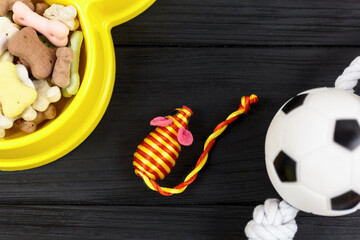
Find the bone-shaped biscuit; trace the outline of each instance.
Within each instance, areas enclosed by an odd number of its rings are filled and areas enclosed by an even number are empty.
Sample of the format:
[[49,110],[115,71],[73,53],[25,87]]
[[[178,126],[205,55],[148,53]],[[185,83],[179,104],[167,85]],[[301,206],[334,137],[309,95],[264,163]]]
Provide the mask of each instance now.
[[13,36],[19,31],[19,26],[13,23],[9,18],[5,17],[0,17],[0,36],[5,37],[9,42]]
[[[37,113],[31,106],[27,107],[23,113],[19,116],[11,118],[6,117],[3,115],[1,105],[0,108],[0,138],[6,137],[5,136],[5,130],[8,129],[12,128],[13,126],[14,121],[20,118],[22,118],[27,121],[33,121],[37,117]],[[26,68],[22,65],[19,64],[14,67],[16,67],[16,71],[19,78],[24,85],[32,88],[35,89],[35,87],[28,75]]]
[[55,46],[62,47],[66,46],[68,42],[69,29],[65,24],[57,20],[49,20],[41,16],[34,12],[27,6],[21,2],[17,2],[13,5],[12,9],[14,13],[13,15],[13,19],[17,24],[34,28],[37,31],[45,36],[48,40],[52,42]]
[[27,6],[33,11],[34,10],[34,6],[31,0],[1,0],[0,3],[0,16],[5,16],[8,12],[8,11],[12,10],[12,8],[14,4],[16,1],[20,1],[24,3]]
[[22,119],[17,120],[14,124],[21,130],[27,133],[32,133],[36,131],[39,124],[45,121],[46,120],[50,120],[55,118],[56,116],[56,109],[54,105],[52,103],[46,110],[45,112],[38,112],[36,119],[33,121],[26,121]]
[[80,58],[81,48],[83,40],[83,33],[80,31],[76,31],[71,35],[70,39],[70,43],[69,46],[74,52],[74,58],[71,67],[71,71],[70,84],[67,88],[62,88],[62,92],[63,96],[69,98],[74,95],[76,95],[79,89],[80,83],[79,66],[80,62]]
[[62,88],[66,87],[70,85],[70,75],[71,65],[74,57],[74,53],[72,49],[68,48],[64,47],[66,48],[59,48],[56,53],[57,59],[56,63],[55,64],[52,77],[51,82],[55,85]]
[[18,26],[6,17],[0,17],[0,55],[7,50],[9,41],[16,35],[19,30]]
[[71,5],[67,6],[60,5],[56,4],[54,4],[43,13],[44,17],[54,20],[58,20],[62,22],[72,31],[76,30],[79,26],[79,23],[76,17],[77,17],[77,11],[75,7]]
[[18,77],[14,63],[8,62],[0,62],[0,103],[2,107],[4,115],[9,118],[18,116],[29,106],[34,103],[37,97],[37,93],[36,90],[23,84]]
[[33,82],[37,91],[38,95],[38,96],[36,100],[32,105],[32,106],[36,111],[43,112],[47,109],[50,104],[53,103],[58,102],[61,98],[61,92],[59,87],[55,86],[51,87],[48,82],[47,80],[34,80]]
[[31,71],[33,76],[38,79],[44,79],[50,76],[53,70],[54,65],[56,60],[56,53],[54,49],[49,48],[42,44],[38,37],[36,32],[33,28],[25,27],[14,36],[11,40],[8,46],[10,53],[20,58],[25,63],[30,65]]

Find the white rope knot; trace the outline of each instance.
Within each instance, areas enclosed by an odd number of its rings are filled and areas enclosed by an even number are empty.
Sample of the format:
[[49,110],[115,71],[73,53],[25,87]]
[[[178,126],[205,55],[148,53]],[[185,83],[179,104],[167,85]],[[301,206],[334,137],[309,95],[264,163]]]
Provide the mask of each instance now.
[[248,223],[245,229],[245,233],[249,240],[289,240],[293,239],[297,231],[297,227],[296,223],[295,218],[299,210],[295,208],[283,201],[281,202],[276,199],[267,199],[264,205],[260,205],[255,208],[253,215],[253,220]]
[[337,79],[335,83],[335,87],[338,88],[344,89],[351,92],[354,92],[354,89],[357,84],[359,79],[360,79],[360,57],[357,57],[356,59],[351,62],[351,63]]

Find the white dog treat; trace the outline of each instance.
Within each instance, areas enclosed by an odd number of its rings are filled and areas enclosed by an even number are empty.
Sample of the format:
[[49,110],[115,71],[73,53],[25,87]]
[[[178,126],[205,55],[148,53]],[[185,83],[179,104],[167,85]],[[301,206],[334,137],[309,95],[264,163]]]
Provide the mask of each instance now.
[[8,118],[4,116],[2,112],[2,108],[0,106],[0,128],[5,129],[9,129],[13,126],[13,122],[18,118]]
[[19,31],[19,27],[6,17],[0,17],[0,55],[1,55],[7,50],[9,41],[13,38],[12,37]]
[[2,55],[7,49],[7,45],[8,41],[7,41],[6,37],[2,36],[0,36],[0,55]]
[[56,86],[50,87],[50,86],[47,80],[34,80],[33,82],[38,93],[38,96],[32,106],[36,111],[43,112],[48,108],[51,103],[53,103],[58,102],[61,98],[61,93],[60,88]]
[[54,4],[49,7],[51,8],[46,9],[43,15],[45,17],[52,20],[58,20],[64,23],[70,29],[68,30],[74,31],[79,27],[79,23],[76,17],[77,17],[77,11],[75,7],[70,5],[71,6],[66,6],[55,4]]
[[0,57],[0,62],[8,61],[9,62],[13,62],[14,58],[14,56],[10,54],[10,53],[9,51],[5,51]]

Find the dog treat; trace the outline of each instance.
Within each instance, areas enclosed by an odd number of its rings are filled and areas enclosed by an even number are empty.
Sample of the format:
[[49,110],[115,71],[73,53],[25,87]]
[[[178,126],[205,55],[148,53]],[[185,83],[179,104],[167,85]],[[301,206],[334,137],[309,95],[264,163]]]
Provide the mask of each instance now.
[[42,34],[51,42],[56,46],[63,47],[67,45],[68,41],[69,30],[67,26],[63,23],[57,20],[50,20],[43,17],[34,12],[27,6],[21,2],[16,2],[13,6],[13,19],[17,24],[34,28],[38,32]]
[[[21,115],[22,116],[18,116],[10,118],[6,117],[3,115],[1,105],[0,108],[0,138],[4,138],[5,136],[5,130],[13,127],[13,124],[17,119],[22,118],[28,121],[31,121],[35,119],[37,115],[37,113],[31,106],[27,107]],[[28,75],[27,71],[25,67],[21,65],[16,65],[16,70],[19,78],[24,84],[25,85],[29,87],[35,88],[31,81],[28,77]]]
[[29,75],[27,69],[24,65],[18,64],[16,66],[15,64],[16,71],[19,78],[24,85],[32,88],[35,89],[35,86],[33,82],[29,77]]
[[38,112],[36,119],[32,121],[26,121],[22,119],[16,120],[14,124],[21,130],[27,133],[32,133],[36,131],[39,124],[40,124],[46,120],[51,120],[55,118],[56,116],[56,109],[54,105],[52,104],[43,112]]
[[46,3],[37,3],[35,6],[35,12],[41,16],[43,16],[43,15],[46,10],[47,9],[51,6]]
[[8,61],[9,62],[13,62],[14,60],[14,56],[10,54],[10,53],[9,51],[5,51],[0,57],[0,62]]
[[[37,112],[30,106],[28,106],[20,116],[12,117],[13,118],[6,117],[3,115],[1,105],[0,108],[0,138],[4,138],[5,136],[5,130],[13,127],[13,124],[17,119],[22,118],[27,121],[34,121],[37,116]],[[28,73],[26,69],[23,65],[17,65],[15,66],[17,75],[19,79],[24,85],[32,88],[35,89],[35,85],[33,84],[31,79],[29,78]]]
[[0,55],[2,55],[7,49],[7,42],[8,42],[6,38],[4,37],[0,37]]
[[42,44],[37,35],[35,29],[28,27],[22,29],[13,37],[8,46],[10,53],[20,58],[25,65],[29,63],[31,70],[33,76],[38,79],[44,79],[50,76],[52,72],[56,59],[56,55],[55,50],[49,48]]
[[59,48],[56,53],[57,59],[57,60],[55,64],[51,81],[52,83],[53,84],[61,88],[69,86],[70,82],[70,75],[71,65],[74,57],[74,53],[72,49],[68,48],[64,47],[66,48]]
[[80,57],[81,48],[83,40],[83,33],[79,31],[75,31],[71,36],[70,38],[70,42],[69,47],[73,50],[74,54],[73,63],[72,61],[71,70],[70,85],[67,87],[62,89],[63,96],[68,98],[74,95],[76,95],[79,89],[80,83],[79,69]]
[[11,39],[19,30],[19,26],[12,22],[9,18],[5,17],[0,17],[0,36],[5,37],[6,37],[7,40],[11,40]]
[[7,50],[9,41],[17,34],[19,30],[18,26],[6,17],[0,17],[0,55],[4,53],[3,52]]
[[[35,119],[37,115],[37,112],[30,106],[26,108],[25,109],[23,113],[19,116],[11,118],[5,117],[2,112],[1,105],[0,108],[0,138],[4,138],[6,134],[6,130],[12,128],[13,126],[14,121],[22,117],[22,118],[28,120],[26,121],[31,121]],[[35,88],[28,76],[27,70],[22,66],[20,65],[15,65],[16,69],[19,79],[27,86],[31,87],[31,85]]]
[[48,82],[47,80],[35,80],[33,82],[38,93],[38,96],[36,100],[32,105],[32,106],[36,111],[43,112],[47,109],[50,104],[53,103],[58,102],[61,98],[61,92],[59,88],[60,87],[55,86],[51,87]]
[[4,16],[11,10],[13,6],[16,1],[19,1],[23,3],[27,6],[33,11],[34,10],[34,6],[31,0],[1,0],[0,3],[0,16]]
[[[5,137],[8,129],[12,129],[15,125],[21,130],[28,133],[35,132],[38,125],[47,119],[52,119],[56,117],[55,103],[61,99],[62,95],[69,98],[77,94],[80,86],[79,66],[80,62],[80,53],[84,34],[80,31],[75,31],[79,26],[77,10],[74,6],[67,6],[55,4],[48,4],[40,1],[26,0],[0,0],[0,120],[0,139]],[[72,31],[71,37],[68,35]]]
[[37,111],[33,108],[31,107],[33,106],[28,106],[30,107],[27,107],[21,115],[21,118],[27,121],[34,121],[32,120],[36,119],[37,115]]
[[19,78],[14,64],[10,62],[0,62],[0,103],[2,106],[4,116],[9,117],[15,117],[19,115],[29,106],[34,103],[37,97],[37,93],[35,89],[24,85]]
[[[16,65],[15,65],[18,77],[24,85],[32,88],[35,89],[35,86],[33,82],[29,77],[29,75],[27,69],[24,65],[18,64]],[[37,115],[37,112],[31,107],[33,106],[28,106],[21,115],[22,118],[27,121],[31,121],[35,119]]]
[[68,6],[59,5],[57,4],[53,4],[52,6],[45,11],[43,15],[47,18],[53,20],[58,20],[65,24],[69,29],[69,30],[73,31],[77,29],[79,27],[79,23],[77,19],[77,11],[75,7],[70,5]]

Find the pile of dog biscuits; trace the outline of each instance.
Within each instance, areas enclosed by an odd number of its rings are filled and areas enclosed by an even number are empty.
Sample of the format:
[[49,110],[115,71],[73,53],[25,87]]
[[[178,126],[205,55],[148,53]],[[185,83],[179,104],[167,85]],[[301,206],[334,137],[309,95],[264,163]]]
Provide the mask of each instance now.
[[54,4],[38,3],[34,4],[31,0],[0,0],[0,138],[4,138],[7,130],[15,127],[24,132],[29,133],[35,132],[38,125],[45,121],[56,118],[56,103],[63,97],[69,98],[77,94],[80,85],[79,66],[81,46],[83,41],[83,35],[81,31],[77,31],[79,24],[77,17],[77,9],[73,6],[66,6]]

